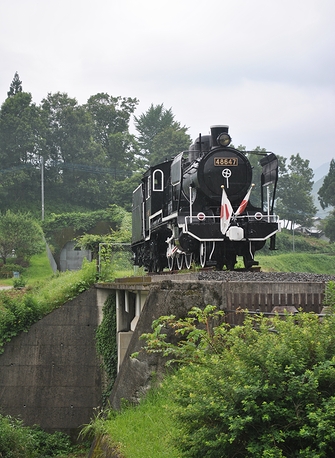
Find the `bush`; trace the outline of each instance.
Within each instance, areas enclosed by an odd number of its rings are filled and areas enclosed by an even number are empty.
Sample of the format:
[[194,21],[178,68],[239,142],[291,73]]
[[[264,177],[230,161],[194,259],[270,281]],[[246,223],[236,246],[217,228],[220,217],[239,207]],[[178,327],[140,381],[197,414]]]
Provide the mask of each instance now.
[[4,265],[1,265],[0,268],[0,278],[9,278],[13,277],[13,272],[15,272],[22,273],[24,270],[23,266],[16,264],[12,264],[8,263]]
[[21,276],[22,277],[14,278],[13,281],[13,285],[14,289],[18,289],[23,288],[26,286],[26,282],[25,278]]
[[28,260],[35,254],[43,252],[45,245],[42,229],[29,213],[24,213],[20,212],[14,213],[7,209],[6,213],[1,214],[0,223],[0,257],[5,265],[8,258],[15,252],[16,257],[23,260]]
[[[209,305],[204,311],[195,308],[188,318],[176,321],[173,317],[163,317],[154,323],[154,332],[147,336],[147,351],[160,351],[176,360],[189,362],[164,381],[169,393],[168,404],[179,427],[174,443],[180,449],[183,457],[221,457],[225,456],[264,457],[309,457],[317,458],[334,456],[335,450],[335,317],[332,313],[321,321],[317,315],[305,313],[289,315],[283,320],[279,316],[269,319],[262,316],[252,317],[247,316],[244,324],[230,329],[226,323],[212,325],[214,319],[221,320]],[[168,344],[162,331],[171,327],[181,339],[177,345]]]
[[48,238],[53,232],[57,232],[63,228],[73,227],[77,231],[87,232],[92,230],[99,222],[104,221],[109,222],[111,227],[117,228],[121,225],[123,218],[128,214],[125,210],[116,205],[112,205],[106,210],[101,210],[85,212],[77,212],[58,214],[51,214],[42,224],[43,229]]
[[0,456],[8,458],[27,458],[33,457],[33,442],[28,430],[22,427],[22,422],[9,416],[0,416]]
[[0,415],[0,457],[9,458],[48,458],[62,456],[66,456],[75,451],[77,447],[72,445],[69,436],[60,432],[56,432],[52,434],[47,433],[37,426],[31,428],[23,425],[23,422],[8,415],[4,416]]

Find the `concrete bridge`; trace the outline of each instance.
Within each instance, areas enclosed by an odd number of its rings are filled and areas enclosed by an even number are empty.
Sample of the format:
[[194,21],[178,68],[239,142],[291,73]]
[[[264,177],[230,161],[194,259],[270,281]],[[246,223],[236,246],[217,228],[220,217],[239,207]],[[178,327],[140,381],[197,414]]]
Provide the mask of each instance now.
[[[103,303],[112,290],[116,293],[118,357],[118,369],[122,362],[150,291],[152,290],[179,287],[184,284],[187,289],[194,287],[199,283],[208,291],[202,299],[203,306],[216,303],[217,307],[225,312],[229,324],[237,324],[241,322],[241,315],[235,312],[241,309],[248,309],[250,313],[261,312],[265,314],[280,313],[287,311],[296,312],[301,308],[305,311],[321,313],[325,287],[325,283],[295,282],[261,282],[251,281],[247,282],[235,281],[198,281],[198,273],[180,275],[173,274],[138,277],[131,277],[119,279],[112,283],[96,284],[99,303]],[[168,314],[163,311],[162,315]]]
[[[251,312],[270,313],[283,312],[285,308],[294,312],[300,309],[321,313],[326,283],[263,282],[199,281],[196,274],[188,274],[184,276],[175,275],[148,277],[134,277],[109,283],[99,284],[54,311],[33,325],[28,332],[17,336],[5,346],[4,353],[0,355],[0,404],[2,413],[22,418],[26,425],[40,424],[47,431],[59,430],[76,435],[80,426],[89,422],[96,408],[101,405],[101,398],[104,386],[104,376],[95,346],[95,332],[102,319],[102,308],[106,300],[111,294],[115,296],[118,355],[118,374],[110,399],[112,406],[118,410],[122,398],[135,401],[149,388],[153,373],[160,374],[164,372],[164,361],[158,356],[141,353],[142,343],[139,338],[142,333],[150,332],[152,321],[160,316],[173,314],[178,317],[185,316],[194,305],[203,309],[208,303],[225,311],[227,319],[233,325],[241,322],[243,315],[237,311],[246,308]],[[131,353],[140,351],[138,358],[130,358]]]

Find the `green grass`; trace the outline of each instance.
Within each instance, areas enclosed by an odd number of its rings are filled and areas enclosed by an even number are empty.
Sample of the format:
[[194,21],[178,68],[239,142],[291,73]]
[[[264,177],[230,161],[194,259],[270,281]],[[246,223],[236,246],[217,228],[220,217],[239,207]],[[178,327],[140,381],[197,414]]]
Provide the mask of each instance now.
[[40,280],[40,281],[29,279],[28,286],[30,281],[33,283],[30,294],[44,313],[48,313],[57,307],[74,298],[87,289],[93,284],[95,276],[95,264],[86,262],[81,270],[75,271],[69,271],[58,273]]
[[[127,407],[119,413],[111,412],[107,419],[97,418],[86,428],[87,432],[102,436],[108,436],[110,439],[110,447],[119,451],[125,458],[176,458],[180,456],[171,441],[175,434],[176,425],[171,416],[169,407],[167,404],[167,389],[166,386],[160,389],[152,389],[137,407]],[[96,449],[97,456],[100,456]]]
[[27,269],[25,276],[26,276],[28,280],[28,284],[31,284],[37,281],[40,281],[51,276],[53,273],[49,260],[45,252],[40,255],[36,255],[32,257],[30,261],[30,265]]
[[293,253],[287,253],[272,255],[273,256],[256,255],[255,258],[258,261],[262,271],[283,272],[302,272],[335,275],[335,256],[333,255],[303,252],[304,253],[291,252]]
[[[46,251],[40,254],[32,256],[29,267],[27,267],[22,275],[27,281],[27,284],[31,285],[37,282],[39,282],[50,277],[53,273]],[[7,278],[9,279],[0,278],[0,286],[13,286],[13,278]]]

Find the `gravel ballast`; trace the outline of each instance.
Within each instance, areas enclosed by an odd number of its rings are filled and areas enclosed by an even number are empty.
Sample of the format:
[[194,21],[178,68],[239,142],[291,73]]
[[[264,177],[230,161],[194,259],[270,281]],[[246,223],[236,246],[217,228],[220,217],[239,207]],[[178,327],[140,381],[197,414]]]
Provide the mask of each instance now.
[[203,271],[198,273],[198,280],[205,281],[219,281],[254,282],[296,282],[321,283],[335,281],[335,275],[305,273],[275,272],[231,271]]

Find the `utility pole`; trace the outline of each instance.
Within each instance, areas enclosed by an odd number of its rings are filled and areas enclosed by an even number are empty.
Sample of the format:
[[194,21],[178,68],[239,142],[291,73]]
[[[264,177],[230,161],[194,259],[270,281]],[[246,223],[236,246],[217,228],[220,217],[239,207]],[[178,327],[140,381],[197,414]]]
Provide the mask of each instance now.
[[42,155],[40,159],[41,177],[41,196],[42,214],[42,221],[44,221],[44,159]]
[[293,237],[292,239],[293,249],[293,253],[295,250],[295,236],[294,227],[295,223],[293,221],[292,225],[293,223],[292,228]]

